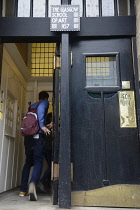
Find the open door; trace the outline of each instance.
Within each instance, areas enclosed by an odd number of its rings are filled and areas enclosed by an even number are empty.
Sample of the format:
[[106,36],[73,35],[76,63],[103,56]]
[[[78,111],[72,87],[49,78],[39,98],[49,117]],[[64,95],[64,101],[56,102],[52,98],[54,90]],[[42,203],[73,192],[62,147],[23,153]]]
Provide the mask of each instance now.
[[58,178],[59,166],[59,140],[60,136],[59,131],[59,81],[60,83],[59,78],[60,69],[57,69],[57,67],[54,71],[54,78],[53,97],[53,114],[54,112],[53,121],[53,125],[54,123],[53,130],[54,137],[53,140],[53,149],[52,166],[52,195],[53,205],[57,205],[58,203],[58,182],[59,176]]
[[[135,104],[135,94],[133,68],[132,64],[131,39],[107,39],[105,40],[93,40],[77,41],[72,44],[73,62],[71,73],[71,111],[72,121],[71,125],[72,129],[71,133],[72,143],[73,178],[72,189],[72,204],[86,206],[127,206],[131,207],[132,203],[123,202],[123,198],[125,199],[126,193],[132,197],[132,192],[136,191],[135,186],[140,183],[140,160],[138,134]],[[125,188],[128,183],[131,190]]]

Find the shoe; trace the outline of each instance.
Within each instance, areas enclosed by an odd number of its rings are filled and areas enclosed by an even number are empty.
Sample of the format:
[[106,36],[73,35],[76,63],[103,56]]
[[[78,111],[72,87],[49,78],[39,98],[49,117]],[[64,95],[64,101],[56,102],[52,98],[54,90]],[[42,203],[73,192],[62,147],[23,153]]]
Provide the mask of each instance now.
[[41,182],[40,181],[38,186],[41,191],[45,193],[48,191],[46,190],[44,184]]
[[23,197],[28,195],[28,192],[24,192],[20,191],[19,194],[20,197]]
[[29,200],[32,201],[37,201],[36,187],[34,183],[32,181],[29,185]]

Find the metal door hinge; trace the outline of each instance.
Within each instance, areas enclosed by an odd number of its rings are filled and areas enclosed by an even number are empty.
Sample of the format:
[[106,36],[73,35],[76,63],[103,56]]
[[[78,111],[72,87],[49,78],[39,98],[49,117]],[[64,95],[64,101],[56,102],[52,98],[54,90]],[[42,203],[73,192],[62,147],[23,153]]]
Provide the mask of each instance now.
[[73,64],[73,54],[71,50],[71,68]]
[[51,174],[51,180],[58,180],[59,178],[59,163],[56,163],[52,162],[52,166],[51,169],[52,167]]
[[[59,178],[59,163],[56,163],[52,162],[52,167],[51,176],[51,180],[58,180]],[[73,182],[73,163],[71,163],[71,182]]]
[[60,69],[60,61],[61,63],[60,58],[61,60],[60,56],[56,55],[54,57],[54,69]]
[[71,182],[73,182],[73,163],[71,163]]

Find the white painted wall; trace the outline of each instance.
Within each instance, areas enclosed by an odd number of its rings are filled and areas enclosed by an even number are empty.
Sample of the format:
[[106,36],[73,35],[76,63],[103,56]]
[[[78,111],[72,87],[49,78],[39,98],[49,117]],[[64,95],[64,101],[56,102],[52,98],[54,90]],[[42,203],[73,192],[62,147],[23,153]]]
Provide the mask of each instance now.
[[[20,128],[22,114],[25,113],[26,95],[27,97],[26,90],[27,83],[21,74],[5,47],[4,46],[3,57],[2,72],[1,91],[3,91],[2,106],[3,117],[0,120],[0,192],[5,192],[3,191],[9,190],[15,187],[20,185],[21,173],[24,160],[23,137],[21,137],[19,128]],[[12,105],[6,100],[8,96],[14,104]],[[8,126],[8,119],[12,124]],[[5,120],[7,115],[7,121]],[[13,106],[13,108],[9,108]]]

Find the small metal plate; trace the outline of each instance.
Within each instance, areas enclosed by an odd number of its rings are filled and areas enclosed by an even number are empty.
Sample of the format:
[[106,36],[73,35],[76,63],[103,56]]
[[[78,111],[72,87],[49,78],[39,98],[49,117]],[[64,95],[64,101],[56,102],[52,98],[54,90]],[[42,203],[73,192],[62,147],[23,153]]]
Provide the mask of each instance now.
[[122,81],[122,89],[130,89],[130,81]]
[[136,118],[135,104],[134,91],[119,91],[118,93],[119,97],[119,101],[120,115],[120,127],[123,128],[133,128],[137,127]]

